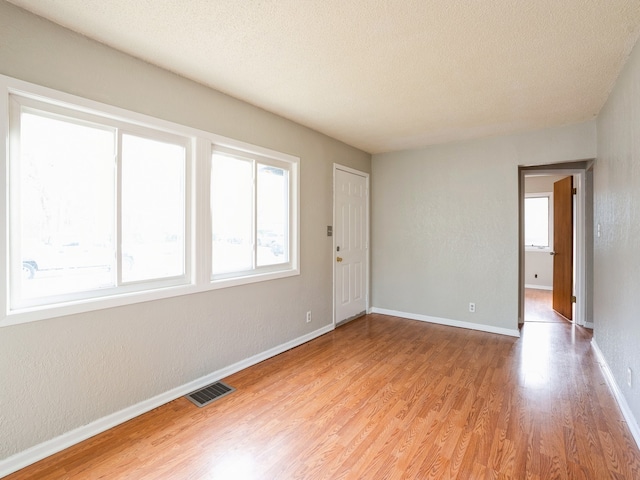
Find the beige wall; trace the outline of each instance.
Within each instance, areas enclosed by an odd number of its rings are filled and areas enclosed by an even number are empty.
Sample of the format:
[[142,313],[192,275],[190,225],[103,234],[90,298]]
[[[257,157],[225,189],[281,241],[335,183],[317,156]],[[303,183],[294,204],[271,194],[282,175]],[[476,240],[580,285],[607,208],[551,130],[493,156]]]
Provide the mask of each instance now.
[[[283,279],[2,328],[0,334],[0,460],[184,384],[215,371],[311,333],[332,323],[332,239],[326,236],[326,226],[332,224],[332,167],[334,161],[369,173],[370,155],[286,120],[91,41],[0,1],[0,73],[28,81],[301,157],[301,275]],[[305,324],[305,312],[313,311],[313,323]]]
[[[420,150],[374,155],[372,179],[372,305],[377,308],[471,323],[492,328],[517,330],[518,316],[519,226],[518,165],[530,166],[593,158],[596,152],[595,121],[582,124],[527,133],[431,147]],[[468,302],[476,302],[476,314],[468,311]]]
[[[594,304],[595,338],[626,401],[637,422],[640,416],[640,171],[640,44],[637,44],[598,118],[598,154],[594,169],[594,231],[601,224],[601,236],[594,235]],[[627,387],[626,376],[629,366],[634,371],[632,387]]]

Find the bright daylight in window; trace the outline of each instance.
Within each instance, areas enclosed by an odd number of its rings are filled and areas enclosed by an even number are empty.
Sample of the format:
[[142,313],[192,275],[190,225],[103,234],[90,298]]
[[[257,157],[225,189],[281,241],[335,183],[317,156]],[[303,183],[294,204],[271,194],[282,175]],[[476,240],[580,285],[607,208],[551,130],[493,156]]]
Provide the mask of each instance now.
[[212,237],[212,278],[224,278],[231,274],[238,275],[270,270],[269,266],[289,263],[289,206],[290,178],[288,165],[272,160],[260,160],[239,153],[215,149],[212,156],[211,185]]
[[0,325],[168,297],[298,274],[298,158],[200,131],[16,81],[22,93],[32,88],[38,93],[10,94],[11,78],[0,76],[10,109],[3,112],[10,119],[4,136],[9,140],[7,209],[4,221],[7,234],[6,298]]
[[525,223],[525,246],[529,247],[546,248],[550,247],[549,208],[549,195],[537,196],[526,197],[524,203],[525,211],[524,215]]
[[185,146],[124,132],[115,126],[48,112],[16,103],[15,118],[19,141],[19,152],[12,169],[20,174],[12,185],[12,213],[10,227],[12,260],[21,262],[22,276],[12,286],[13,301],[18,305],[36,305],[92,296],[131,282],[183,277],[185,272]]

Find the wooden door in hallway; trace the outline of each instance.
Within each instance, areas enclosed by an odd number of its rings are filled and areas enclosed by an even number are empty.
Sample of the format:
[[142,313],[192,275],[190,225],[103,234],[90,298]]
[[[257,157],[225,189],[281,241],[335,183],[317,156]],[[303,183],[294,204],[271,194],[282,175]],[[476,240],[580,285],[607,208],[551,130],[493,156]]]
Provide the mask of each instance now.
[[573,280],[573,177],[570,176],[554,183],[554,236],[553,279],[553,309],[571,321],[573,316],[572,310]]
[[336,166],[334,181],[335,248],[334,255],[334,284],[335,323],[338,324],[366,313],[367,304],[368,272],[368,178],[366,174],[341,168]]

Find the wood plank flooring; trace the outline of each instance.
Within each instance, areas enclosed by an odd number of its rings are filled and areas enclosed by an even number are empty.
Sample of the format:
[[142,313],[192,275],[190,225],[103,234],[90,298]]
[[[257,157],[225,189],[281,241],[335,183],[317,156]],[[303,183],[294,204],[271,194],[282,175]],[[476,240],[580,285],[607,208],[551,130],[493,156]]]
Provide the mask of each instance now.
[[238,390],[201,410],[183,397],[9,476],[6,480],[29,479],[319,479],[636,479],[640,478],[640,454],[602,375],[590,344],[591,332],[567,323],[525,323],[521,339],[379,315],[367,315],[315,340],[224,379]]
[[525,322],[542,322],[567,323],[571,321],[553,310],[552,301],[553,292],[548,290],[525,288]]

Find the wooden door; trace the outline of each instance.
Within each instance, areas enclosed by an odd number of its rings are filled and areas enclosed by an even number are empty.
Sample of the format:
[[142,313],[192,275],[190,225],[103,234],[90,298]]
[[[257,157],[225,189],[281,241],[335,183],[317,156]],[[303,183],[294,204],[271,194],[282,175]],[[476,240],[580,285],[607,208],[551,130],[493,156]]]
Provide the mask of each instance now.
[[573,271],[573,177],[570,176],[554,183],[554,225],[553,279],[553,309],[568,319],[572,320]]
[[366,313],[367,303],[367,286],[368,270],[367,266],[368,234],[368,201],[367,180],[366,176],[342,170],[336,168],[335,175],[335,205],[335,227],[334,231],[335,239],[334,266],[335,290],[334,294],[335,304],[335,320],[337,324],[359,316]]

